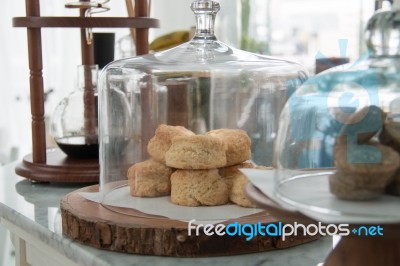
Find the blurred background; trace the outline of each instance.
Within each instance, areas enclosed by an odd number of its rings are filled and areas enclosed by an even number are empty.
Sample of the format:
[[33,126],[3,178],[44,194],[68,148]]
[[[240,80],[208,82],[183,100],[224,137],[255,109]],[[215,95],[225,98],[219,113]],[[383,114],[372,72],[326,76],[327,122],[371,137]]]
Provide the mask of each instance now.
[[[363,32],[366,22],[380,3],[374,0],[234,0],[220,0],[221,10],[217,17],[216,28],[217,37],[222,41],[241,49],[296,61],[306,66],[310,73],[315,73],[315,61],[318,54],[328,57],[348,57],[350,61],[358,58],[366,51],[363,39]],[[27,50],[26,29],[12,27],[12,17],[25,16],[25,0],[9,1],[0,11],[0,33],[2,37],[0,53],[0,77],[2,81],[0,103],[0,165],[20,158],[31,151],[29,89],[29,75]],[[75,88],[76,76],[76,66],[80,64],[80,37],[78,29],[53,29],[42,29],[44,86],[46,94],[46,117],[49,119],[57,103]],[[161,28],[150,30],[150,41],[164,34],[180,30],[188,30],[195,24],[194,17],[189,7],[192,0],[153,0],[151,6],[151,16],[160,19]],[[125,43],[130,41],[129,29],[94,29],[95,32],[114,32],[116,41],[115,50],[115,59],[123,58],[135,55],[134,49],[127,49]],[[65,1],[41,0],[41,16],[77,16],[78,10],[64,8]],[[101,16],[127,16],[127,8],[124,0],[110,0],[111,11],[98,14]],[[342,55],[338,43],[341,38],[347,41],[347,50]]]
[[[365,54],[364,31],[368,18],[378,9],[387,5],[380,0],[219,0],[221,7],[216,23],[216,34],[220,40],[232,46],[249,51],[283,58],[301,63],[313,74],[317,71],[316,60],[320,57],[331,58],[344,57],[349,61],[353,61]],[[0,35],[2,36],[0,44],[0,78],[1,82],[0,93],[0,165],[19,160],[25,155],[31,152],[31,132],[29,88],[29,75],[26,28],[12,28],[12,17],[25,16],[25,0],[7,0],[0,10]],[[46,120],[50,119],[55,107],[62,98],[67,96],[76,86],[76,68],[81,62],[79,29],[60,29],[42,29],[43,71],[46,100],[45,104]],[[164,34],[181,30],[188,30],[196,24],[190,8],[191,0],[152,0],[150,16],[161,20],[161,29],[150,29],[150,41]],[[95,29],[94,32],[115,32],[115,60],[136,55],[132,44],[129,29]],[[64,8],[65,0],[41,0],[41,16],[78,16],[78,10]],[[0,233],[0,265],[10,265],[9,255],[12,254],[12,248],[1,228]],[[110,0],[111,10],[98,16],[128,16],[125,0]],[[339,49],[339,39],[347,44],[346,49]]]

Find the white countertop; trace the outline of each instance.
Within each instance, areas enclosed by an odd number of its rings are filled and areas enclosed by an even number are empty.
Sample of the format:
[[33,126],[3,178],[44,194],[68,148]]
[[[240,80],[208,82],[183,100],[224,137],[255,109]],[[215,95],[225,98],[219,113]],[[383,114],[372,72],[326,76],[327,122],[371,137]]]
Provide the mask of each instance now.
[[332,249],[332,238],[325,237],[313,242],[292,248],[245,255],[207,258],[178,258],[136,255],[126,254],[101,250],[79,244],[62,235],[61,218],[59,207],[61,198],[68,193],[81,187],[74,185],[36,184],[14,174],[15,163],[0,168],[0,219],[4,219],[29,232],[43,242],[51,246],[70,259],[80,265],[112,266],[133,265],[169,265],[173,266],[202,265],[224,266],[229,265],[239,265],[298,266],[310,266],[320,264]]

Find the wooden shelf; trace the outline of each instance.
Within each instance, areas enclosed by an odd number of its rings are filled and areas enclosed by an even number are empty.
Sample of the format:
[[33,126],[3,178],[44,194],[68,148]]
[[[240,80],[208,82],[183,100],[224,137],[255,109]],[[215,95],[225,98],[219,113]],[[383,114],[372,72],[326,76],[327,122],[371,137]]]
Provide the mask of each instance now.
[[156,19],[144,17],[43,17],[31,16],[29,17],[14,17],[12,21],[14,27],[37,28],[43,28],[47,27],[52,28],[56,27],[67,28],[69,27],[74,28],[146,28],[154,28],[159,27],[159,21]]

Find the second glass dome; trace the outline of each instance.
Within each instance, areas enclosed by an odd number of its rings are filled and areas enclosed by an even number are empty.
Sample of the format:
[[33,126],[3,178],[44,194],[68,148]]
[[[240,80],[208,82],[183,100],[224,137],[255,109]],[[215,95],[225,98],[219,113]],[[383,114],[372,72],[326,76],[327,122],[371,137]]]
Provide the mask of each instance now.
[[400,199],[390,195],[400,195],[400,74],[400,56],[399,23],[400,11],[398,7],[392,10],[379,11],[369,20],[366,31],[367,43],[370,52],[369,56],[349,65],[324,72],[308,80],[292,95],[282,112],[281,121],[275,149],[276,182],[275,195],[285,202],[306,213],[311,213],[324,218],[328,217],[328,221],[351,221],[358,223],[400,221]]

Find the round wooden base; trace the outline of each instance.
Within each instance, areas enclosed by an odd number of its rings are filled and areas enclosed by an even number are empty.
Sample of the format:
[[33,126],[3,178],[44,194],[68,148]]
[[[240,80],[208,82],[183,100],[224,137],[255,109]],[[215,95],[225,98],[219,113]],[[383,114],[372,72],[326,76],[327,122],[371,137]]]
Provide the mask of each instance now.
[[[395,266],[399,265],[400,259],[400,224],[380,224],[382,225],[374,225],[382,227],[383,236],[379,235],[371,236],[359,236],[353,235],[342,237],[340,241],[324,262],[324,266],[351,266],[355,265],[372,266],[382,265],[389,266]],[[270,200],[260,191],[250,184],[246,188],[246,192],[249,197],[260,206],[264,208],[283,221],[289,221],[294,219],[303,223],[311,219],[298,212],[291,212],[283,209]],[[350,225],[350,228],[358,228],[362,226],[370,227],[372,225]],[[378,231],[371,231],[377,233]]]
[[[194,230],[188,233],[188,223],[169,219],[164,217],[148,215],[130,210],[119,208],[119,210],[107,208],[98,203],[87,200],[78,194],[81,192],[91,192],[98,191],[98,186],[91,186],[73,192],[65,196],[61,202],[61,209],[63,234],[83,244],[102,249],[127,253],[181,257],[197,257],[230,255],[259,252],[285,248],[302,244],[318,239],[320,236],[295,236],[287,238],[284,242],[280,237],[263,236],[257,235],[251,241],[246,241],[246,236],[219,236],[215,234],[211,236],[206,235],[202,229],[197,237]],[[241,224],[247,223],[254,224],[260,222],[264,225],[279,222],[276,218],[264,212],[226,222],[224,224],[237,222]]]
[[47,150],[47,159],[46,164],[40,164],[34,163],[31,154],[24,157],[23,161],[16,166],[15,172],[19,175],[34,181],[40,182],[61,183],[99,183],[99,164],[98,159],[78,159],[67,157],[62,151],[58,149],[51,149]]
[[324,264],[326,266],[335,266],[339,265],[344,266],[351,266],[355,265],[372,266],[380,265],[391,266],[395,266],[399,265],[400,259],[400,225],[382,225],[384,236],[365,236],[367,237],[353,236],[343,237],[332,252],[328,256]]

